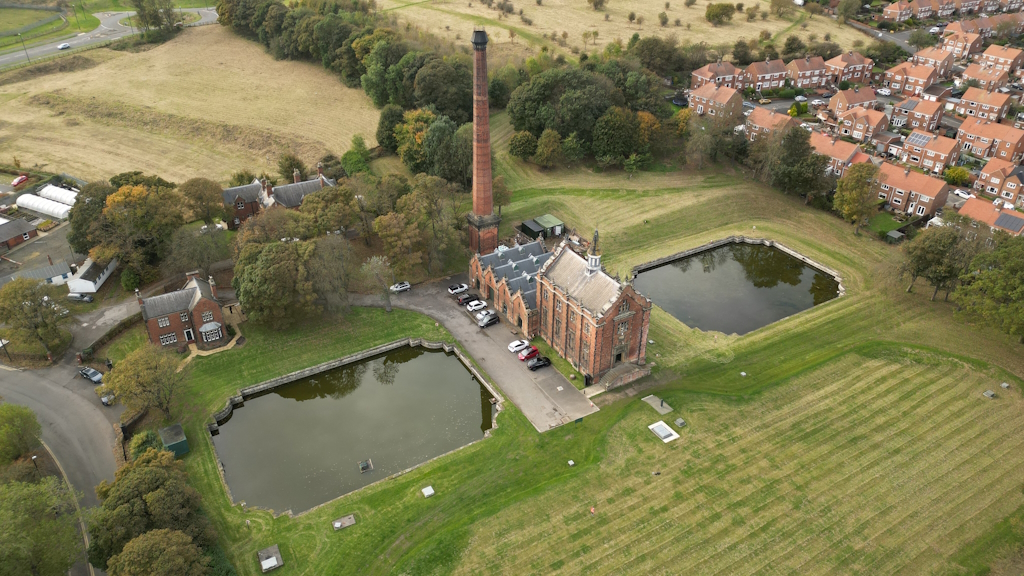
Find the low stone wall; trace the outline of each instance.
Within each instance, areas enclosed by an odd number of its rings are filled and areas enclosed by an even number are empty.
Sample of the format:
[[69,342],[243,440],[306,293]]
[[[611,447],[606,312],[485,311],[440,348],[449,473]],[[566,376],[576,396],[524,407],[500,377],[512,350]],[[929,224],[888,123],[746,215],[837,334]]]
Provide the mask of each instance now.
[[[454,354],[473,376],[480,383],[492,394],[496,409],[492,419],[492,427],[484,433],[484,439],[490,437],[492,431],[498,427],[497,417],[503,409],[504,400],[494,385],[484,378],[469,358],[455,346],[446,343],[430,341],[419,338],[406,338],[372,348],[338,359],[327,362],[241,389],[237,395],[229,398],[224,409],[214,414],[214,422],[207,425],[210,436],[206,438],[213,450],[221,480],[231,502],[235,504],[230,489],[224,477],[224,470],[211,437],[218,432],[220,423],[229,418],[235,407],[243,405],[245,400],[286,384],[320,373],[370,358],[403,347],[421,347],[434,350],[440,349],[447,353]],[[447,456],[479,441],[477,440],[399,472],[390,475],[380,480],[302,512],[300,515],[311,512],[340,498],[387,480],[403,475],[428,463]],[[286,514],[290,517],[295,516],[290,509],[274,515],[275,517]]]
[[674,261],[689,257],[730,244],[747,244],[762,245],[775,248],[799,260],[808,266],[833,277],[838,284],[838,296],[845,296],[845,291],[840,274],[836,271],[813,260],[783,245],[772,240],[761,238],[753,238],[742,236],[730,236],[726,238],[710,242],[701,246],[651,261],[637,266],[632,269],[631,276],[634,280],[642,272],[665,265]]

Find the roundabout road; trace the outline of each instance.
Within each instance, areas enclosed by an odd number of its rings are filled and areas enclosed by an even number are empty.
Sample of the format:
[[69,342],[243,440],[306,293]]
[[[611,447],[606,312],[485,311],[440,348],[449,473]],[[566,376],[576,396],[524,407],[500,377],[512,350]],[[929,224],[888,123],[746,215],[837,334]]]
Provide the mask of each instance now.
[[[65,38],[28,48],[28,58],[33,60],[50,56],[62,52],[57,48],[60,44],[69,43],[72,50],[132,35],[132,28],[119,24],[119,20],[134,14],[133,10],[124,12],[106,12],[93,14],[100,22],[100,26],[90,32],[80,34],[69,39]],[[11,65],[26,62],[26,55],[23,48],[0,55],[0,68]],[[180,9],[184,11],[198,13],[201,19],[192,25],[216,22],[217,14],[213,8],[195,8],[193,9]]]

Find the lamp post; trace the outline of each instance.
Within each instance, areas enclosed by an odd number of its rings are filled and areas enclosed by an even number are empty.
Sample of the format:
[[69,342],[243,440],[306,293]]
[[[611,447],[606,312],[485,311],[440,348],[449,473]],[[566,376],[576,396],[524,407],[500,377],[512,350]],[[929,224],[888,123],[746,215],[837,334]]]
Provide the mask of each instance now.
[[24,39],[21,33],[18,33],[18,36],[23,46],[23,49],[26,55],[26,57],[29,63],[31,62],[30,58],[28,54],[27,49],[25,46]]
[[11,357],[8,349],[7,346],[10,342],[9,340],[0,339],[0,348],[3,348],[5,353],[10,361],[13,365],[13,361]]
[[38,456],[34,455],[31,458],[33,464],[37,475],[38,477],[38,472],[37,457]]
[[76,22],[79,29],[81,32],[81,28],[79,19],[77,15],[77,11],[75,7],[75,4],[71,4],[74,14],[76,18]]

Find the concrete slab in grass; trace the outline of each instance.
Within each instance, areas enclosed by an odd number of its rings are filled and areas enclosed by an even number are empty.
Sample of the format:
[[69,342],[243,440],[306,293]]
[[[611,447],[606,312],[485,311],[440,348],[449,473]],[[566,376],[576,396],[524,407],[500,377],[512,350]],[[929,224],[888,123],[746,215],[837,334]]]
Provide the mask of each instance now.
[[651,406],[662,415],[670,413],[673,409],[661,399],[653,395],[649,395],[641,399]]

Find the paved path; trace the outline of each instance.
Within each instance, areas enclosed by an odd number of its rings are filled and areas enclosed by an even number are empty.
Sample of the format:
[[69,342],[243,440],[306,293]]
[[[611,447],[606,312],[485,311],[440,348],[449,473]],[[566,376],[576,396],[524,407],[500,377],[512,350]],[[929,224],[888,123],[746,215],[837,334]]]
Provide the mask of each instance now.
[[[552,367],[532,372],[507,349],[508,343],[522,337],[506,322],[481,330],[464,309],[447,294],[446,288],[449,283],[466,282],[465,275],[459,275],[449,281],[429,283],[415,286],[408,292],[392,296],[392,305],[426,314],[444,325],[478,363],[501,390],[524,414],[539,432],[543,432],[598,411],[597,407]],[[367,306],[383,306],[381,300],[373,296],[355,295],[352,304]]]
[[[100,26],[93,31],[79,34],[71,38],[58,39],[48,43],[28,48],[28,58],[33,60],[53,55],[61,51],[57,48],[60,44],[69,43],[72,50],[132,35],[132,27],[120,25],[119,20],[134,14],[133,10],[125,12],[112,12],[96,13],[92,15],[100,20]],[[0,55],[0,68],[14,64],[26,62],[26,53],[22,48]],[[180,10],[198,13],[201,19],[191,25],[202,24],[216,21],[218,15],[214,9],[195,8]],[[70,30],[74,30],[76,25],[72,18]]]

